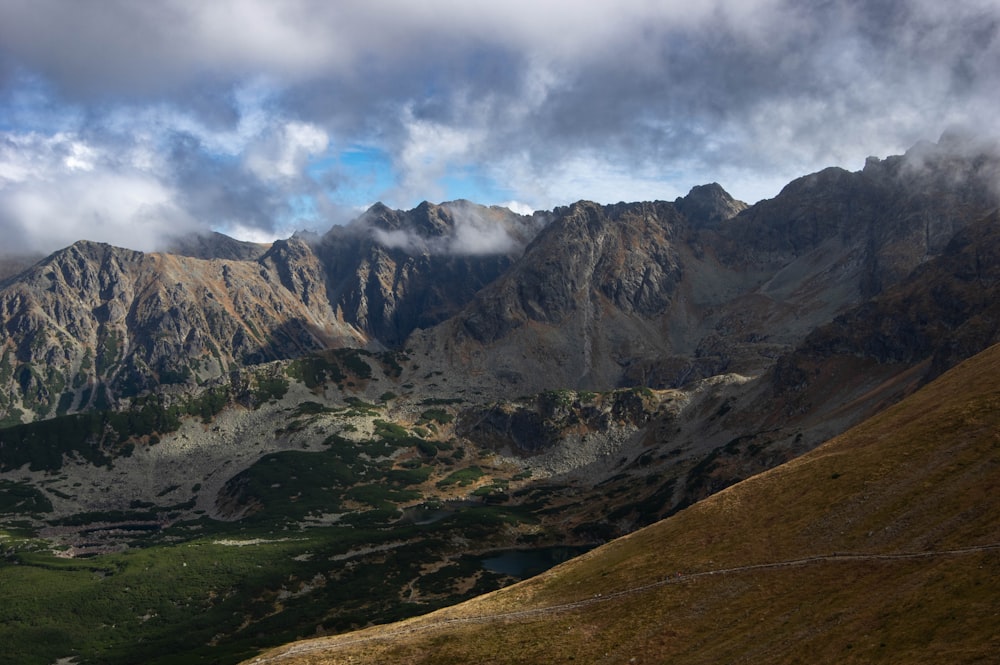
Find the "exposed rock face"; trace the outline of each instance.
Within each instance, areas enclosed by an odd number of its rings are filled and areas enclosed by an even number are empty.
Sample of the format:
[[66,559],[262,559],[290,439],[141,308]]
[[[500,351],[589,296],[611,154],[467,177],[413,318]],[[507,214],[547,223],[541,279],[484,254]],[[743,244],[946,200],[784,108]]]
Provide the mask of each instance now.
[[433,326],[455,314],[482,288],[493,281],[505,271],[542,224],[541,219],[518,215],[504,208],[488,208],[463,201],[437,205],[425,203],[408,212],[392,210],[381,204],[374,205],[363,216],[346,228],[336,227],[326,234],[316,249],[327,267],[331,295],[338,312],[370,336],[391,347],[400,346],[414,329]]
[[203,235],[197,235],[175,239],[166,250],[167,253],[202,259],[255,260],[261,257],[269,248],[268,244],[240,241],[217,232],[213,232]]
[[938,144],[920,144],[903,155],[880,160],[869,159],[863,171],[852,173],[834,167],[793,181],[776,198],[759,203],[741,214],[726,235],[720,254],[728,262],[753,262],[762,266],[791,266],[796,260],[826,247],[837,254],[837,263],[850,271],[844,275],[857,282],[859,299],[873,296],[903,279],[920,264],[942,251],[956,231],[997,207],[997,184],[1000,180],[1000,162],[996,148],[984,147],[982,152],[964,153],[967,148],[946,137]]
[[862,357],[881,364],[909,366],[929,361],[928,368],[912,380],[922,382],[934,378],[961,361],[1000,341],[1000,213],[995,212],[956,233],[939,256],[918,268],[910,277],[876,298],[848,311],[810,334],[795,352],[781,359],[775,370],[775,389],[779,392],[805,389],[817,371],[831,372],[836,364]]
[[638,430],[663,412],[664,398],[649,391],[630,389],[599,395],[578,394],[567,390],[542,392],[527,402],[506,401],[465,410],[461,415],[455,432],[481,446],[522,455],[530,455],[541,452],[570,437],[579,437],[588,433],[606,432],[611,426],[628,427]]
[[938,145],[920,145],[901,157],[869,161],[864,171],[853,173],[834,167],[792,182],[775,198],[744,209],[716,185],[707,185],[674,202],[604,206],[583,202],[554,211],[553,219],[508,272],[479,293],[466,309],[434,330],[415,336],[411,345],[447,359],[446,366],[460,365],[485,382],[507,381],[513,390],[530,392],[559,387],[601,389],[618,385],[674,386],[723,372],[759,374],[797,346],[812,330],[900,282],[928,260],[942,253],[955,233],[997,207],[1000,161],[989,147],[959,145],[947,137]]
[[687,196],[676,199],[674,203],[678,211],[694,223],[706,226],[715,226],[734,217],[747,208],[747,204],[732,198],[717,182],[693,187]]
[[580,202],[568,208],[555,210],[555,219],[528,249],[523,259],[507,273],[501,281],[485,290],[478,299],[476,311],[462,318],[462,326],[473,338],[482,343],[490,343],[529,322],[559,325],[569,318],[588,314],[594,307],[611,306],[627,312],[653,316],[668,306],[679,278],[676,256],[671,247],[672,226],[669,218],[677,216],[668,204],[634,204],[608,208],[587,202]]
[[81,242],[50,256],[0,292],[0,311],[5,325],[0,330],[0,405],[8,416],[22,410],[25,418],[112,404],[120,397],[132,395],[156,385],[199,381],[223,375],[233,366],[295,356],[332,345],[361,345],[367,341],[362,333],[337,318],[326,297],[321,266],[305,244],[292,240],[279,244],[258,261],[208,261],[163,254],[145,254],[97,243]]
[[497,376],[522,384],[525,375],[538,372],[546,387],[590,387],[615,385],[623,362],[637,354],[670,355],[672,342],[648,322],[668,317],[674,309],[681,279],[680,261],[673,243],[681,216],[670,203],[645,203],[605,206],[582,202],[553,211],[553,220],[526,249],[524,254],[502,277],[482,290],[464,311],[429,334],[415,339],[413,346],[427,345],[430,356],[443,352],[453,362],[468,363],[472,373]]

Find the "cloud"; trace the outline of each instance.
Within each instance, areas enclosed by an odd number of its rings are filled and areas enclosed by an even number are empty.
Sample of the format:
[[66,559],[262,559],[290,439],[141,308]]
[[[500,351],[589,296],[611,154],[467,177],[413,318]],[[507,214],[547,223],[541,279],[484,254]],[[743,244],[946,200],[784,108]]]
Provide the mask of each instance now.
[[324,153],[329,143],[327,132],[311,124],[298,122],[288,122],[246,150],[245,167],[254,175],[263,181],[286,180],[300,178],[309,157]]
[[449,123],[415,117],[412,109],[407,108],[403,110],[402,122],[405,135],[398,150],[396,165],[401,176],[397,195],[439,199],[446,194],[438,183],[448,172],[453,165],[463,166],[476,152],[478,144],[484,140],[484,129],[474,125],[459,126]]
[[[802,3],[789,0],[737,0],[589,3],[572,0],[512,0],[502,3],[285,0],[220,0],[216,2],[101,0],[9,0],[0,4],[0,140],[8,154],[0,170],[0,204],[6,224],[28,227],[26,191],[61,199],[61,181],[130,182],[129,196],[149,195],[145,210],[168,210],[202,228],[243,228],[266,236],[298,223],[326,226],[376,195],[395,207],[452,198],[456,180],[476,185],[490,204],[514,199],[538,210],[584,198],[607,202],[645,198],[672,199],[700,183],[718,181],[737,197],[753,203],[802,174],[833,164],[859,170],[867,155],[899,154],[922,139],[934,140],[950,125],[1000,136],[995,94],[1000,87],[1000,7],[993,0],[902,0]],[[359,173],[337,156],[358,149],[386,156],[384,171]],[[349,198],[364,190],[365,201]]]
[[429,254],[434,255],[444,254],[465,256],[470,255],[513,254],[523,250],[524,244],[512,235],[510,230],[499,224],[481,219],[476,220],[469,216],[456,216],[454,228],[448,236],[427,238],[409,229],[395,229],[389,230],[374,228],[370,231],[377,243],[389,248],[400,249],[411,255]]
[[155,180],[138,173],[115,173],[78,171],[61,177],[58,194],[37,182],[26,182],[9,189],[0,200],[0,224],[4,228],[6,250],[20,253],[45,252],[84,238],[151,251],[171,237],[198,228],[193,220],[173,203],[175,194]]
[[440,227],[444,232],[438,236],[418,233],[417,226],[400,228],[386,228],[370,225],[367,215],[362,215],[358,221],[358,226],[372,235],[376,242],[390,248],[400,249],[412,255],[425,254],[477,255],[500,254],[519,254],[546,223],[545,217],[515,212],[507,207],[494,206],[487,208],[467,201],[459,200],[443,203],[429,214],[447,221]]
[[[0,131],[0,228],[14,230],[20,241],[5,244],[6,251],[19,249],[49,251],[79,239],[100,240],[141,249],[158,249],[174,235],[218,229],[249,238],[274,238],[315,223],[311,211],[319,206],[337,217],[336,206],[326,205],[323,185],[305,172],[308,163],[326,150],[330,140],[323,128],[290,118],[271,107],[274,89],[258,80],[235,87],[229,97],[236,122],[214,126],[198,115],[172,104],[118,105],[93,118],[72,110],[54,124],[59,131]],[[34,95],[33,104],[51,103],[42,90]],[[308,198],[310,205],[298,204]]]
[[454,221],[454,233],[448,248],[449,253],[464,255],[504,254],[519,253],[538,230],[541,224],[535,224],[533,220],[512,218],[497,213],[496,208],[486,212],[469,205],[455,205],[450,208]]
[[535,211],[532,207],[524,203],[514,200],[510,200],[499,205],[505,207],[515,213],[521,215],[530,215]]

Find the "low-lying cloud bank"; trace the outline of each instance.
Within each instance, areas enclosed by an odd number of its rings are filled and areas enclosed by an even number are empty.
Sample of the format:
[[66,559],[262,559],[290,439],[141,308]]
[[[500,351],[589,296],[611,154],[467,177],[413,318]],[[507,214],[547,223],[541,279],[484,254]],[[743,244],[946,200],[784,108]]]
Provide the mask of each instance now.
[[[526,246],[548,222],[548,215],[541,213],[529,215],[519,214],[506,207],[486,207],[467,201],[453,201],[434,206],[425,203],[411,212],[393,211],[406,220],[397,228],[385,228],[372,219],[371,210],[355,222],[356,227],[369,234],[380,244],[388,248],[399,249],[411,255],[429,254],[434,255],[465,255],[520,254]],[[429,209],[439,223],[433,234],[412,218]]]

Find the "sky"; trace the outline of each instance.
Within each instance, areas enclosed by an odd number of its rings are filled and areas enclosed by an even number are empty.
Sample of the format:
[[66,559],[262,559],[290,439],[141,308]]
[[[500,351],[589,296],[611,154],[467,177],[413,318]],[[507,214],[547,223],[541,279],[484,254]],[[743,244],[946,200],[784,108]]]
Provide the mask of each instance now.
[[995,136],[1000,132],[1000,0],[703,0],[508,0],[493,3],[451,0],[0,0],[0,247],[7,252],[49,252],[85,238],[143,250],[156,249],[176,235],[212,230],[260,242],[345,223],[377,200],[397,209],[463,198],[526,212],[588,199],[604,203],[677,198],[701,183],[716,182],[749,204],[775,195],[793,178],[833,165],[858,171],[868,155],[886,157],[957,126]]

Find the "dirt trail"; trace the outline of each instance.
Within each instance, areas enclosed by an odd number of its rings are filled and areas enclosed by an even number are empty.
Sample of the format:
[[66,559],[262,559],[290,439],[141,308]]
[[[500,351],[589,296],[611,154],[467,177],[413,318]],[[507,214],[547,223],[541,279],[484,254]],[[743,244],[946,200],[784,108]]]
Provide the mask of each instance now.
[[390,640],[398,637],[433,631],[451,626],[499,622],[557,614],[641,593],[671,584],[677,584],[700,578],[790,567],[798,567],[827,562],[886,561],[912,560],[966,555],[1000,550],[1000,543],[996,543],[964,548],[893,554],[875,554],[840,552],[796,559],[711,570],[671,576],[652,583],[615,592],[557,605],[478,616],[442,619],[375,635],[343,640],[331,638],[320,643],[304,643],[291,646],[286,651],[271,655],[258,657],[248,662],[257,665],[277,662],[293,657],[321,651],[332,651],[355,645]]

